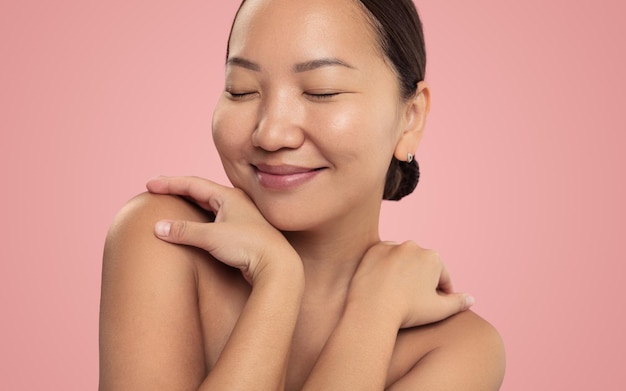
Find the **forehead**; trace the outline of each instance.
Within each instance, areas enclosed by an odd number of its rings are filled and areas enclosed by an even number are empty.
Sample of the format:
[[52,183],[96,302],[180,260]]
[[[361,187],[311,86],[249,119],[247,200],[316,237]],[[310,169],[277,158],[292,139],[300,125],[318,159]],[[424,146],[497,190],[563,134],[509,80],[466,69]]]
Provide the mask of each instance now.
[[297,57],[301,60],[307,60],[311,58],[331,56],[339,57],[359,55],[369,57],[376,56],[380,53],[375,33],[365,11],[357,0],[247,0],[241,9],[234,23],[230,40],[229,52],[231,56],[261,57],[265,55],[291,57]]

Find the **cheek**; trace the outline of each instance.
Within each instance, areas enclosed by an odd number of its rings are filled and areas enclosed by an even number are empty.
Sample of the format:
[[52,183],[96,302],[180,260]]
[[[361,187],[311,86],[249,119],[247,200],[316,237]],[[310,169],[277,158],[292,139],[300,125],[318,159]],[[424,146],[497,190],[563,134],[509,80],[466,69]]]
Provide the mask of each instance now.
[[221,160],[225,172],[232,184],[236,187],[241,187],[241,162],[245,162],[247,152],[252,148],[251,143],[251,134],[253,127],[253,122],[248,115],[246,116],[244,111],[221,99],[216,106],[213,114],[212,127],[212,131],[213,141]]
[[391,158],[397,137],[398,122],[393,110],[376,103],[363,100],[356,100],[352,102],[331,107],[330,105],[326,108],[322,107],[317,110],[311,111],[307,123],[316,126],[311,135],[318,135],[318,140],[334,150],[341,152],[344,158],[362,160],[381,160],[385,166]]
[[327,110],[315,110],[307,122],[318,129],[313,133],[321,135],[324,140],[337,148],[348,150],[346,151],[354,150],[360,141],[360,130],[363,126],[361,117],[357,108],[350,105],[339,105]]
[[215,146],[223,160],[236,159],[237,157],[232,155],[235,152],[242,152],[243,146],[250,138],[250,133],[249,129],[251,126],[249,118],[240,108],[236,108],[222,97],[217,104],[213,114],[212,127],[212,133]]

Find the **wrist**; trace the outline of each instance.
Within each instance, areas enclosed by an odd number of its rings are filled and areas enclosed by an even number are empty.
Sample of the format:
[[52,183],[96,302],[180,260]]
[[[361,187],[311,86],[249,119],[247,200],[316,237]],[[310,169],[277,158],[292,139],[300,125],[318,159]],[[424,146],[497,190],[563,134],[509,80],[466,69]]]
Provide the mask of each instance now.
[[349,319],[378,327],[392,329],[396,332],[400,327],[403,321],[403,315],[397,305],[391,301],[379,300],[360,300],[353,298],[349,298],[346,303],[343,316],[344,318]]
[[258,263],[256,269],[251,271],[251,282],[253,287],[257,287],[269,285],[274,286],[285,286],[292,289],[295,293],[304,291],[304,271],[301,259],[294,249],[264,255]]

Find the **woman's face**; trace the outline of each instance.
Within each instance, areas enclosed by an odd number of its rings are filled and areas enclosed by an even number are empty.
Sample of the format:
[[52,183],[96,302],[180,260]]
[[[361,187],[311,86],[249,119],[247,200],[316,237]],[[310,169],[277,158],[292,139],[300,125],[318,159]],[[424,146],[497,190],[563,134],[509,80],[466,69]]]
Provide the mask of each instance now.
[[232,30],[226,74],[225,90],[216,107],[213,120],[213,136],[227,175],[234,186],[243,190],[249,195],[269,222],[285,232],[313,229],[328,223],[365,224],[371,219],[377,219],[388,165],[403,133],[406,122],[406,106],[401,100],[396,76],[384,59],[364,13],[356,2],[351,0],[247,0],[240,12]]

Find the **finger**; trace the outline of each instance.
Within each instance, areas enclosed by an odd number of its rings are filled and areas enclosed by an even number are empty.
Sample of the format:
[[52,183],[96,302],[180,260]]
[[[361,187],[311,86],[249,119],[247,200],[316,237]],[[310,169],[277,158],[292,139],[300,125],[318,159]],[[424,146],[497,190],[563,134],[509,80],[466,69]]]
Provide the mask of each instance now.
[[446,316],[451,316],[459,312],[464,311],[468,309],[475,303],[475,299],[470,295],[466,293],[453,293],[440,296],[442,300],[442,309],[445,313]]
[[211,230],[212,224],[187,221],[182,221],[162,220],[155,223],[154,232],[157,237],[165,241],[172,243],[188,245],[204,249],[210,252],[213,250],[209,240],[213,236],[207,231]]
[[217,211],[222,203],[223,194],[228,188],[211,181],[198,177],[157,177],[147,182],[146,187],[150,192],[158,194],[170,194],[177,195],[189,198],[215,212]]
[[454,290],[450,274],[445,265],[442,264],[442,268],[437,288],[437,290],[441,291],[441,292],[449,294],[454,292]]
[[422,315],[417,323],[409,319],[407,322],[402,325],[402,328],[428,324],[440,321],[448,318],[458,313],[469,309],[474,303],[474,298],[466,293],[454,293],[450,294],[440,294],[433,300],[431,300],[427,306],[423,308]]

